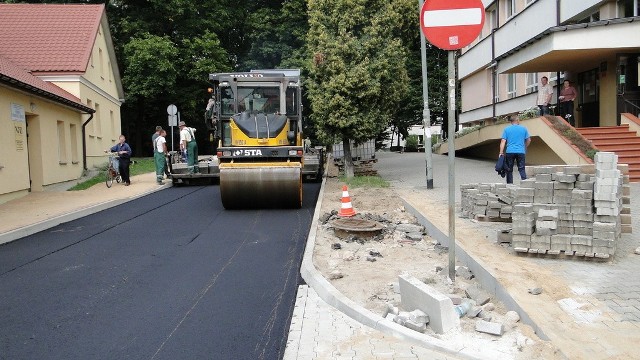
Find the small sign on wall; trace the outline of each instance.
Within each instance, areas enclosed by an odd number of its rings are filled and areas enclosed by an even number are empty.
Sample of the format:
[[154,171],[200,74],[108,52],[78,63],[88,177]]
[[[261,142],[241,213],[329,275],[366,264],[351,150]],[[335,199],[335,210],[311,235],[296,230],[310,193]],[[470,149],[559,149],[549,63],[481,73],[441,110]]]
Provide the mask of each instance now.
[[26,133],[26,120],[24,107],[21,104],[11,103],[11,119],[14,124],[14,129],[16,149],[18,151],[22,151],[25,149]]
[[25,147],[25,128],[24,123],[23,123],[16,121],[14,122],[15,136],[16,150],[19,151],[23,151]]
[[19,104],[13,103],[11,103],[11,119],[14,121],[25,122],[25,111],[23,106]]

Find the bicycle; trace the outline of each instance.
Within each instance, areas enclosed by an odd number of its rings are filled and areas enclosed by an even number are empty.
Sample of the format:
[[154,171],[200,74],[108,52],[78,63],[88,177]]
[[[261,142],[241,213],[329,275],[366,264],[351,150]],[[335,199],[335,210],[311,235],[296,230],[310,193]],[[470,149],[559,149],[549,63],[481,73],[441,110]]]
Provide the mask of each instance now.
[[106,171],[106,185],[109,189],[112,185],[115,178],[117,183],[121,183],[122,179],[119,173],[118,166],[118,158],[117,153],[109,153],[108,167]]

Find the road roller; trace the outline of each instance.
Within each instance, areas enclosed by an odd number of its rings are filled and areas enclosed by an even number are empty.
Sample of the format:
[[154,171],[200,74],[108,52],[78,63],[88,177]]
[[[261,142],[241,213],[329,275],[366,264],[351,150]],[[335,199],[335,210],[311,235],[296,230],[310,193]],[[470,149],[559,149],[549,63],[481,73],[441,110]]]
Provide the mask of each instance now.
[[[302,177],[322,178],[323,150],[304,145],[302,130],[302,108],[301,101],[302,87],[299,70],[290,70],[254,70],[247,72],[209,74],[213,86],[210,90],[212,96],[208,103],[205,117],[208,127],[214,134],[218,142],[216,154],[219,164],[219,182],[222,205],[227,209],[256,208],[300,208],[302,204]],[[305,167],[305,158],[308,163]]]

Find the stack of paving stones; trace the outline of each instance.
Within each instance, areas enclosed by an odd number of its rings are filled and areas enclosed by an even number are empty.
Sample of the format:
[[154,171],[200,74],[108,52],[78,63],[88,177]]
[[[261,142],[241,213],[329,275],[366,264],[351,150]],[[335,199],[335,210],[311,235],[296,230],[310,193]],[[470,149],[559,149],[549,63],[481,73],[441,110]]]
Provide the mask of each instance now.
[[518,188],[515,185],[495,183],[487,184],[466,184],[460,185],[461,191],[461,211],[462,217],[480,219],[487,219],[493,221],[510,221],[513,209],[514,195],[513,191]]
[[593,165],[527,166],[528,179],[521,181],[520,186],[501,184],[470,184],[461,186],[462,198],[462,216],[472,218],[506,219],[508,214],[512,222],[512,246],[517,252],[521,252],[556,255],[562,253],[569,255],[608,258],[615,253],[617,241],[623,233],[631,233],[630,198],[630,191],[627,165],[617,165],[617,155],[607,152],[598,152],[595,157]]

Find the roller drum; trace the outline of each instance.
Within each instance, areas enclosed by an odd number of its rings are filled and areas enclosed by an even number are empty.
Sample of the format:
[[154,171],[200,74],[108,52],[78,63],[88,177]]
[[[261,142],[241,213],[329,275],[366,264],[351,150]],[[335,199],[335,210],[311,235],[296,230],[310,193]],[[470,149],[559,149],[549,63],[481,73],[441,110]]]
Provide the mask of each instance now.
[[302,204],[302,182],[300,166],[241,166],[227,167],[220,165],[220,190],[223,206],[227,209],[262,208],[300,208]]

